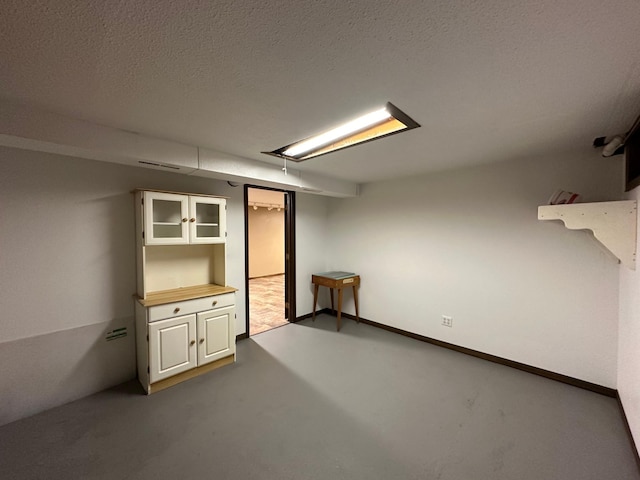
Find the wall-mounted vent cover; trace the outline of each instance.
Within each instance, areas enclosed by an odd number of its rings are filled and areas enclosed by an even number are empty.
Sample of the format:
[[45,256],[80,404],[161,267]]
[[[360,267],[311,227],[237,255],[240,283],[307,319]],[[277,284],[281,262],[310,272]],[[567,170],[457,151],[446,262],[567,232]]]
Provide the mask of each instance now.
[[176,170],[180,170],[180,167],[178,167],[170,165],[161,164],[152,162],[144,161],[138,161],[138,163],[145,165],[156,166],[154,167],[159,167]]

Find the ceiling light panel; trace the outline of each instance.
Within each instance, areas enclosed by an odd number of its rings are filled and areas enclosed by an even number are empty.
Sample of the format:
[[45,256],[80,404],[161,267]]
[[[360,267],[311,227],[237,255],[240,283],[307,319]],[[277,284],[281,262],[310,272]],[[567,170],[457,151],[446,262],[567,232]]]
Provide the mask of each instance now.
[[389,102],[385,107],[374,111],[350,121],[330,130],[269,152],[261,152],[298,162],[306,160],[335,151],[411,129],[421,126],[403,112]]

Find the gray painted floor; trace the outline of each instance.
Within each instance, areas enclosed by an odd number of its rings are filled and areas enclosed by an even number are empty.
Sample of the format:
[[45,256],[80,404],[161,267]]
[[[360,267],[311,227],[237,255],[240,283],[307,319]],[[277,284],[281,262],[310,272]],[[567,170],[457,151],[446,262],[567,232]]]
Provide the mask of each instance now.
[[238,343],[238,362],[146,398],[135,381],[0,428],[0,478],[7,479],[427,479],[454,480],[477,479],[598,479],[640,479],[616,401],[610,398],[346,320],[340,333],[335,332],[335,319],[322,314],[314,323],[306,321],[266,332]]

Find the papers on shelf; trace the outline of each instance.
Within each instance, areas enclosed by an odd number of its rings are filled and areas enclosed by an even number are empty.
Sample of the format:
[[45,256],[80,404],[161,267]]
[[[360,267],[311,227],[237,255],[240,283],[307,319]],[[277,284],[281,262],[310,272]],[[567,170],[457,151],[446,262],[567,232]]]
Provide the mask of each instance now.
[[579,198],[579,194],[565,191],[561,190],[557,190],[550,198],[548,204],[550,205],[571,204],[575,202]]

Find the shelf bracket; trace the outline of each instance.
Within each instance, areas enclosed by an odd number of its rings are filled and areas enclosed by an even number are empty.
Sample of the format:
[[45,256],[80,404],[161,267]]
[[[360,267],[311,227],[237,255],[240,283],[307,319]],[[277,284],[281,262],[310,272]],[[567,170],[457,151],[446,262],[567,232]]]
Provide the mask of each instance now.
[[622,264],[635,271],[636,260],[637,204],[636,200],[622,201],[552,205],[538,206],[538,220],[561,220],[569,230],[591,230],[595,238],[620,260]]

